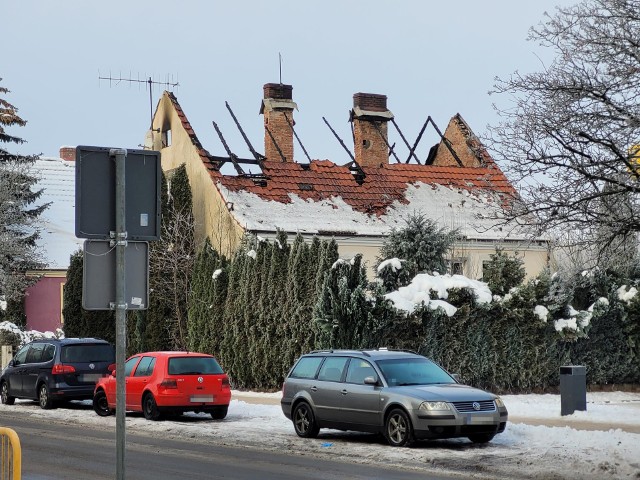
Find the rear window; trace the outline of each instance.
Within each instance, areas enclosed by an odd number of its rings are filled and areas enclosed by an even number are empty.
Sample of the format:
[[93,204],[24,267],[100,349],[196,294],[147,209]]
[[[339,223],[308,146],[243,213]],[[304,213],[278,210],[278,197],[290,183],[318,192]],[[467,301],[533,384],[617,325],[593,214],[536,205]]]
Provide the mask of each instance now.
[[224,372],[214,357],[170,357],[168,364],[168,374],[173,375],[185,375],[220,374]]
[[290,376],[296,378],[306,378],[310,379],[315,378],[316,374],[321,363],[324,357],[302,357],[295,366]]
[[66,345],[62,347],[61,354],[61,361],[64,363],[76,363],[99,362],[114,362],[115,358],[114,347],[108,344],[80,344],[76,345]]

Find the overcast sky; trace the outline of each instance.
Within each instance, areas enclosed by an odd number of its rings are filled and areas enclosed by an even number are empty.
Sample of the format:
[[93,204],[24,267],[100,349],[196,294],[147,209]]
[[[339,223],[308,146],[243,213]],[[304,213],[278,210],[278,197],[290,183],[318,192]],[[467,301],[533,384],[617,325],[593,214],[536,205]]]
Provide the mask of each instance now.
[[[98,80],[106,76],[179,82],[173,90],[205,148],[214,154],[225,155],[210,121],[218,122],[233,152],[244,158],[251,156],[223,104],[228,101],[257,151],[264,151],[262,118],[258,115],[264,83],[279,81],[278,54],[282,54],[282,81],[293,86],[297,132],[312,157],[346,164],[350,159],[322,121],[324,115],[343,139],[352,148],[348,116],[354,92],[387,94],[388,105],[409,142],[413,143],[429,114],[443,130],[453,114],[460,113],[478,135],[498,120],[491,105],[508,99],[488,95],[496,76],[505,77],[515,71],[538,71],[551,56],[526,39],[529,27],[542,21],[544,11],[553,12],[556,5],[572,5],[576,0],[484,0],[433,1],[429,0],[218,1],[116,0],[93,2],[82,0],[25,0],[1,2],[3,58],[0,68],[1,85],[12,91],[5,99],[16,106],[28,126],[9,130],[29,142],[10,151],[57,156],[60,146],[90,145],[110,147],[139,148],[150,122],[149,94],[144,85]],[[417,149],[422,159],[436,139],[432,129]],[[402,160],[409,154],[397,135],[391,137]],[[153,110],[164,86],[153,86]],[[296,147],[295,160],[307,162],[300,148]]]

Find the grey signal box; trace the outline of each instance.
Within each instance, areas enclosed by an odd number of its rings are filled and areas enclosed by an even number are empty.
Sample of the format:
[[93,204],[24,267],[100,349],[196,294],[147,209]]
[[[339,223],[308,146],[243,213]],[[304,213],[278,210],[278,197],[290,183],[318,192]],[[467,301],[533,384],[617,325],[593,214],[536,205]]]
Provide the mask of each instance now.
[[[94,239],[110,239],[110,232],[115,231],[115,172],[115,157],[110,157],[109,153],[111,149],[106,147],[78,146],[76,152],[75,234],[77,238]],[[132,240],[160,240],[161,190],[161,169],[160,152],[147,150],[127,150],[125,164],[126,186],[125,184],[126,222],[127,239]]]
[[[83,285],[82,294],[82,307],[87,310],[110,310],[115,301],[116,293],[115,247],[110,246],[110,241],[96,240],[85,240],[84,245]],[[125,300],[127,304],[127,310],[147,310],[149,301],[148,296],[149,261],[148,242],[129,241],[125,249],[125,260],[126,264],[125,279]]]

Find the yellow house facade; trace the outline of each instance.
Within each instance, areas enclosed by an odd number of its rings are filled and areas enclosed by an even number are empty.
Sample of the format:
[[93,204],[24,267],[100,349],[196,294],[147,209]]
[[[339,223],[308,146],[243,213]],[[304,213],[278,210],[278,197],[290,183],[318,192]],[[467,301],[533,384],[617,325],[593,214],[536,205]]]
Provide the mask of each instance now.
[[[285,230],[291,240],[298,232],[310,241],[314,236],[336,239],[341,257],[348,258],[361,252],[370,269],[370,275],[385,238],[393,228],[402,228],[405,218],[412,213],[422,213],[444,227],[459,230],[460,238],[450,256],[451,273],[463,273],[470,278],[481,278],[483,265],[498,248],[522,258],[528,276],[534,276],[551,263],[548,239],[533,236],[526,227],[508,224],[500,219],[500,209],[517,196],[514,188],[460,115],[454,115],[443,134],[441,142],[433,147],[426,162],[390,163],[387,129],[394,116],[387,108],[385,95],[356,93],[350,117],[354,134],[354,161],[346,165],[338,165],[326,159],[300,163],[294,160],[294,130],[293,113],[296,108],[289,85],[266,84],[260,110],[265,125],[264,152],[252,160],[213,155],[203,148],[176,97],[171,92],[164,92],[155,111],[152,131],[148,132],[145,147],[161,151],[163,171],[168,172],[185,163],[192,190],[196,241],[202,243],[207,238],[218,251],[226,255],[233,255],[246,231],[267,239],[274,239],[278,230]],[[246,163],[260,167],[260,174],[246,174],[241,166]],[[220,170],[224,164],[234,164],[237,175],[222,174]]]

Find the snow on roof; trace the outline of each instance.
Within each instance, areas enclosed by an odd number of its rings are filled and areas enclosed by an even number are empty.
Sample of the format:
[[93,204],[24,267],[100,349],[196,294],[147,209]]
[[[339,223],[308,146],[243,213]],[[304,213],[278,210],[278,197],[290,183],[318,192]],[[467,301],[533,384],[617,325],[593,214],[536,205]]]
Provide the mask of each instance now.
[[70,257],[77,249],[82,247],[82,240],[75,237],[75,162],[66,161],[59,158],[47,157],[40,157],[34,164],[31,169],[32,174],[39,178],[34,190],[42,189],[42,194],[35,204],[40,205],[51,202],[49,206],[41,215],[41,238],[37,241],[37,245],[42,252],[49,269],[68,269]]
[[233,206],[231,212],[240,224],[251,231],[274,231],[278,229],[306,234],[331,233],[376,236],[386,236],[392,229],[404,227],[406,218],[415,213],[422,213],[440,225],[452,229],[458,228],[466,238],[476,240],[498,240],[502,239],[523,240],[530,238],[524,229],[506,228],[497,221],[486,217],[488,212],[499,207],[501,199],[495,192],[468,190],[418,182],[407,185],[405,203],[394,201],[384,214],[379,216],[359,212],[346,203],[341,197],[334,196],[319,201],[305,200],[295,194],[289,193],[289,203],[267,200],[254,193],[243,190],[231,190],[218,182],[218,188],[229,205]]

